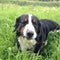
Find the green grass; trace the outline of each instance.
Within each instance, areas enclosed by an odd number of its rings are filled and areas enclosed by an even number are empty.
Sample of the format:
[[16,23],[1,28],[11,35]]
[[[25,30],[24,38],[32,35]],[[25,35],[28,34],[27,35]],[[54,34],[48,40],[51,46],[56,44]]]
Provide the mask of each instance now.
[[60,7],[60,2],[54,1],[47,1],[49,2],[45,1],[26,1],[28,0],[25,1],[21,0],[23,1],[19,0],[0,0],[0,3],[8,3],[17,4],[21,6],[26,6],[30,5],[37,6],[43,6],[56,7]]
[[44,51],[43,51],[45,55],[46,56],[37,55],[39,54],[35,55],[37,54],[32,54],[28,52],[22,52],[22,53],[18,51],[18,49],[16,45],[14,47],[14,43],[16,36],[15,38],[15,33],[13,32],[14,28],[13,26],[14,26],[16,19],[16,18],[22,14],[29,13],[36,15],[37,17],[41,19],[42,18],[46,18],[51,19],[59,24],[60,24],[60,7],[56,8],[58,7],[47,7],[35,6],[29,5],[31,6],[20,6],[13,4],[0,4],[0,60],[60,60],[60,32],[56,32],[56,31],[49,33],[48,38],[47,37],[48,42],[47,46],[44,47]]

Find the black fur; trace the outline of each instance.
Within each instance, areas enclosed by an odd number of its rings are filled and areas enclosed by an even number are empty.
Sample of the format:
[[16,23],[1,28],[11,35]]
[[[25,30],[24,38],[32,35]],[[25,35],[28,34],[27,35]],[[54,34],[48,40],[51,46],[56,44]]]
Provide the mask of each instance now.
[[[60,29],[60,27],[56,22],[46,19],[40,19],[40,20],[36,17],[33,15],[32,19],[34,17],[36,19],[37,23],[35,24],[33,24],[37,32],[37,36],[35,40],[37,41],[36,45],[34,47],[34,53],[36,53],[40,50],[44,43],[47,37],[49,32],[55,30],[56,28],[56,30]],[[28,15],[23,15],[21,16],[16,19],[15,30],[13,31],[16,31],[16,39],[17,41],[16,41],[19,49],[20,45],[18,41],[17,38],[21,35],[22,35],[20,31],[19,30],[21,27],[26,25],[27,24],[22,24],[22,21],[24,17],[28,17]]]

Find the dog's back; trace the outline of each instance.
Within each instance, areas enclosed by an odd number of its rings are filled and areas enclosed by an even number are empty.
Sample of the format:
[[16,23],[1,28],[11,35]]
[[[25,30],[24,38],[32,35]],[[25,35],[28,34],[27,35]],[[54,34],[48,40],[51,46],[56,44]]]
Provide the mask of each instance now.
[[40,22],[42,25],[50,31],[55,30],[59,30],[60,28],[60,27],[56,22],[49,20],[45,19],[41,19]]

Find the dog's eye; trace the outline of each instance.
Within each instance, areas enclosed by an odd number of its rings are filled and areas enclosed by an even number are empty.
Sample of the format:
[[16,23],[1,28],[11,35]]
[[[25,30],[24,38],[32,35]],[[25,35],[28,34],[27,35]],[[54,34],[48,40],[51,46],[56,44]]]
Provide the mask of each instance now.
[[37,22],[34,18],[32,21],[33,24],[36,24]]
[[25,17],[24,22],[27,22],[29,20],[26,18]]
[[22,22],[23,24],[28,23],[28,19],[25,18]]

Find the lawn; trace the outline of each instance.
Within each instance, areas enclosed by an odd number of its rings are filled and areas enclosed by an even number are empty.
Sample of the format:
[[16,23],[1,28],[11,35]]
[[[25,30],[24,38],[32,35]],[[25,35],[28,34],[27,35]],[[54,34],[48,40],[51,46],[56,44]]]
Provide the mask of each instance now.
[[0,60],[60,60],[60,32],[56,32],[56,31],[49,33],[48,38],[47,37],[48,44],[44,47],[44,51],[43,51],[45,55],[44,56],[36,54],[32,54],[29,52],[20,52],[17,47],[18,46],[14,45],[15,40],[16,36],[15,38],[15,32],[13,32],[14,28],[14,23],[15,25],[16,18],[22,14],[28,13],[36,15],[40,20],[42,18],[51,19],[59,24],[60,24],[60,7],[50,7],[36,6],[28,5],[30,6],[21,6],[13,4],[1,4],[0,2]]

